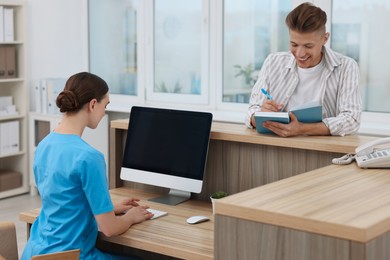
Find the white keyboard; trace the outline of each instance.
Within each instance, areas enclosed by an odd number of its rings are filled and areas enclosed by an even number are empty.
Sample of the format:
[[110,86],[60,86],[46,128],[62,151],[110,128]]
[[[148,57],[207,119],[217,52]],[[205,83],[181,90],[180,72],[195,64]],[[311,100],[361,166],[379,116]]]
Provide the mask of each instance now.
[[154,219],[167,215],[168,213],[163,211],[152,209],[146,209],[151,213],[155,215],[150,219]]

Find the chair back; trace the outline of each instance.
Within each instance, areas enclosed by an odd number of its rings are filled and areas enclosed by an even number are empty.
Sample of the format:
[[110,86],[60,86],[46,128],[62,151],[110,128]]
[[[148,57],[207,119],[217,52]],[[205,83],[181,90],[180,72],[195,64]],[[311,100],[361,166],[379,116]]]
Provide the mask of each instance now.
[[18,260],[18,251],[17,244],[16,231],[15,224],[12,222],[4,221],[6,222],[0,222],[0,259],[14,260]]
[[71,250],[60,252],[46,254],[38,255],[32,257],[31,260],[78,260],[80,255],[80,249],[74,249],[76,250]]

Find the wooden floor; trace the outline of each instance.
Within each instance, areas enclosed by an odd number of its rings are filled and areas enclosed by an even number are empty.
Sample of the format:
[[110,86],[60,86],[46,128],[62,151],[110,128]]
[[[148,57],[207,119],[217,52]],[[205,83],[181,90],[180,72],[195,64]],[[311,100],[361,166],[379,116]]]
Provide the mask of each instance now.
[[0,199],[0,221],[9,221],[14,222],[16,226],[19,257],[21,257],[22,253],[27,241],[26,230],[26,223],[19,221],[19,212],[41,207],[41,200],[39,195],[33,196],[29,194],[17,196],[9,198]]

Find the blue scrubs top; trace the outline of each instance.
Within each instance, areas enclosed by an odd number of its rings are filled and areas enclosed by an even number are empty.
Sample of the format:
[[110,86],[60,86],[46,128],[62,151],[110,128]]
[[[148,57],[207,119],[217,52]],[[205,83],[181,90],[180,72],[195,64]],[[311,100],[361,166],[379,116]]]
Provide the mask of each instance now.
[[33,255],[50,253],[74,249],[81,249],[80,259],[111,259],[113,256],[104,253],[95,248],[98,230],[94,215],[105,213],[113,210],[113,206],[108,189],[104,156],[76,135],[62,134],[52,132],[43,139],[36,149],[33,168],[35,180],[42,200],[42,208],[38,217],[32,226],[30,237],[24,251],[21,259],[30,259]]

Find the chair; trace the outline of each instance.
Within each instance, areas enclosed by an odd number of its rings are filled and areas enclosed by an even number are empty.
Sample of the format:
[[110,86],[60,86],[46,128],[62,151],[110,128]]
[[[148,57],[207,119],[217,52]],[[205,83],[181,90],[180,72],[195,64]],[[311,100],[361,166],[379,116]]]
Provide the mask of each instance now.
[[30,259],[33,260],[78,260],[80,255],[80,250],[78,249],[74,249],[76,250],[70,250],[61,252],[46,254],[34,256]]
[[[18,253],[15,224],[12,222],[0,222],[0,260],[6,259],[7,260],[18,260]],[[80,255],[80,249],[74,249],[76,250],[71,250],[60,252],[53,253],[34,256],[30,259],[39,260],[78,260]]]
[[14,260],[18,260],[18,252],[16,235],[16,231],[15,224],[12,222],[0,222],[0,259]]

